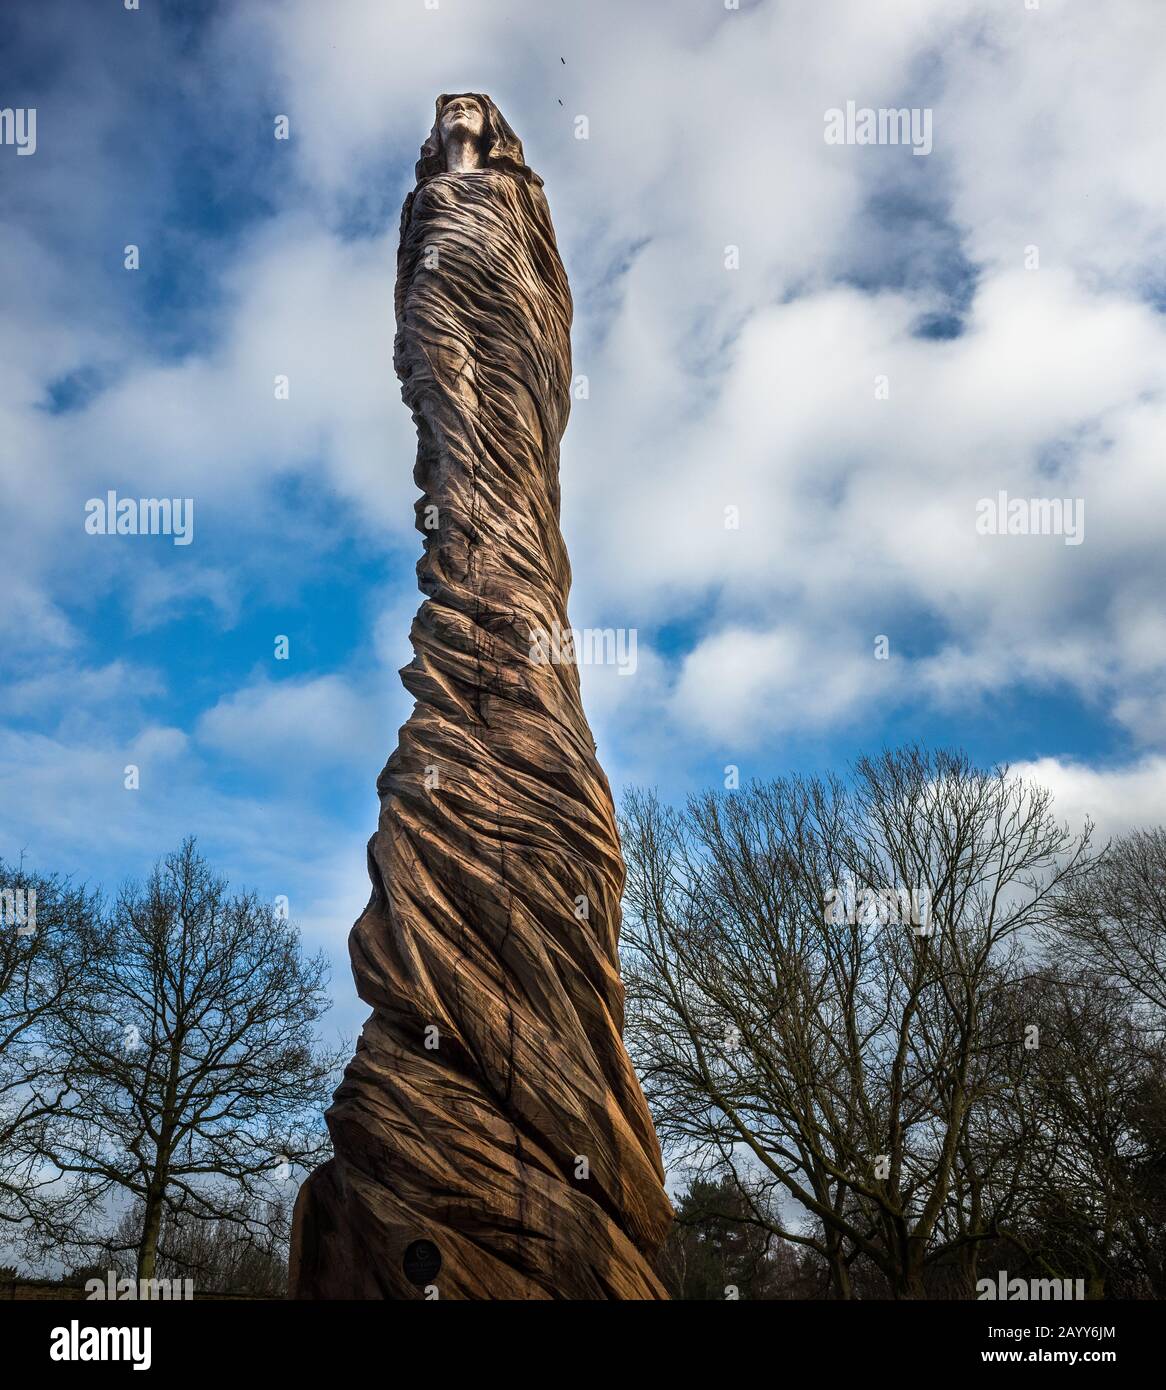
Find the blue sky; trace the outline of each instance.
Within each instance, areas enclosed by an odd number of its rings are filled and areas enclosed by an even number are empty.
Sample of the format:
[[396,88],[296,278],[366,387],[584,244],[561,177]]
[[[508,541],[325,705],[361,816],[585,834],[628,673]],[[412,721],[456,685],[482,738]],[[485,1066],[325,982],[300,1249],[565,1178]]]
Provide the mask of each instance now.
[[[916,737],[1015,762],[1053,786],[1066,818],[1094,814],[1106,832],[1162,819],[1166,623],[1161,606],[1166,440],[1164,139],[1156,95],[1166,40],[1156,0],[972,4],[957,0],[646,4],[371,0],[105,5],[12,0],[0,12],[1,107],[37,109],[36,154],[0,145],[1,477],[6,562],[0,628],[0,854],[115,887],[192,832],[231,879],[288,899],[310,942],[333,955],[337,1026],[359,1025],[343,943],[367,895],[363,845],[376,824],[375,779],[410,708],[399,681],[416,594],[412,426],[392,370],[392,290],[399,209],[439,91],[487,90],[508,116],[545,185],[576,302],[575,371],[588,377],[562,446],[563,522],[574,565],[573,623],[636,629],[636,674],[586,668],[584,698],[612,784],[653,783],[672,797],[720,781],[730,762],[747,777],[842,765],[861,750]],[[85,534],[85,502],[114,489],[120,496],[194,498],[195,540]],[[1085,500],[1085,538],[978,535],[975,503],[999,493]],[[934,149],[826,144],[823,114],[848,103],[931,110]]]

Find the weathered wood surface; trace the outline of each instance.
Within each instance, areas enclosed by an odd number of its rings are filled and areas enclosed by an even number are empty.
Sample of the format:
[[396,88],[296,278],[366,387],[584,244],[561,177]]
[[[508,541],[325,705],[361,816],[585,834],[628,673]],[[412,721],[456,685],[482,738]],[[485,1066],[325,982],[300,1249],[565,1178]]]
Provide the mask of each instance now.
[[432,1281],[442,1299],[664,1298],[650,1264],[671,1219],[653,1124],[621,1039],[623,1008],[616,944],[624,873],[610,792],[582,710],[576,666],[531,659],[537,633],[566,627],[570,566],[559,526],[558,446],[569,412],[571,300],[540,180],[524,165],[521,146],[487,98],[478,96],[485,118],[480,168],[445,173],[440,117],[418,163],[419,183],[403,210],[396,290],[396,368],[418,428],[418,524],[426,539],[418,580],[426,596],[411,630],[414,659],[401,675],[417,703],[378,782],[382,815],[368,851],[373,896],[349,938],[358,994],[374,1008],[327,1117],[337,1156],[306,1182],[296,1207],[291,1290],[298,1298],[426,1296],[404,1271],[405,1250],[420,1239],[437,1245],[442,1267]]

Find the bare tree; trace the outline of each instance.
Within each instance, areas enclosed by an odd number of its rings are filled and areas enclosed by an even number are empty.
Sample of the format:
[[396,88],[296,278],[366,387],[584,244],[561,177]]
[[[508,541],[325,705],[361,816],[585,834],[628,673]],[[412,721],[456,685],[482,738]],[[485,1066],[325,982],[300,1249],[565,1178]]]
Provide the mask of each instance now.
[[1039,931],[1046,959],[1029,992],[1029,1013],[1041,1019],[1041,1042],[1022,1112],[1030,1132],[1030,1218],[1025,1234],[1037,1260],[1047,1267],[1072,1259],[1085,1269],[1094,1296],[1116,1289],[1121,1296],[1162,1296],[1166,1281],[1166,827],[1134,831],[1110,844],[1087,873],[1064,881],[1057,892],[1054,913]]
[[1033,1043],[1025,1073],[1017,1088],[1014,1122],[1023,1138],[1025,1203],[1012,1232],[1013,1242],[1044,1276],[1085,1278],[1089,1297],[1100,1298],[1117,1285],[1124,1297],[1162,1289],[1166,1210],[1162,1198],[1166,1114],[1161,1050],[1147,1049],[1122,992],[1097,972],[1083,972],[1055,959],[1033,974],[1021,992],[1021,1009]]
[[623,832],[629,876],[625,907],[624,963],[629,992],[628,1036],[662,1137],[672,1154],[714,1174],[733,1174],[757,1221],[784,1239],[807,1246],[829,1265],[835,1296],[850,1297],[856,1260],[876,1268],[894,1297],[921,1296],[928,1269],[951,1263],[995,1233],[1016,1209],[1020,1188],[1014,1128],[1001,1120],[1025,1048],[1003,1000],[1023,974],[1022,940],[1049,918],[1055,892],[1086,864],[1089,830],[1075,838],[1052,817],[1049,793],[1000,769],[977,770],[962,753],[928,753],[916,747],[858,761],[851,780],[786,778],[731,794],[698,796],[677,812],[640,793],[626,800]]
[[1166,1039],[1166,826],[1131,833],[1108,847],[1091,873],[1064,885],[1057,901],[1058,912],[1042,936],[1059,959],[1071,961],[1083,970],[1104,976],[1125,995],[1140,1025],[1155,1037]]
[[189,840],[157,866],[146,884],[125,887],[102,929],[109,944],[89,982],[94,1012],[59,1020],[57,1047],[71,1058],[69,1124],[53,1136],[47,1152],[92,1203],[128,1193],[140,1203],[141,1224],[134,1241],[139,1279],[153,1279],[163,1215],[179,1220],[239,1220],[239,1201],[262,1202],[273,1195],[272,1184],[319,1161],[327,1147],[320,1116],[343,1045],[328,1054],[315,1041],[314,1026],[327,1007],[325,958],[304,959],[296,929],[252,894],[231,895]]
[[[280,1197],[261,1204],[246,1200],[234,1201],[231,1193],[220,1194],[223,1208],[234,1207],[231,1219],[194,1220],[167,1213],[162,1220],[158,1243],[155,1277],[159,1280],[192,1280],[196,1293],[275,1298],[286,1297],[288,1245],[291,1213],[290,1204]],[[136,1277],[136,1243],[144,1223],[143,1203],[137,1201],[125,1210],[113,1231],[98,1249],[117,1278]],[[106,1269],[93,1266],[78,1272],[84,1278],[104,1276]]]
[[84,1019],[88,988],[96,956],[103,946],[88,929],[101,910],[98,897],[55,875],[40,875],[0,862],[0,1191],[0,1234],[7,1243],[17,1235],[32,1250],[56,1245],[81,1219],[85,1204],[45,1157],[51,1131],[72,1088],[67,1066],[51,1042],[63,1019]]

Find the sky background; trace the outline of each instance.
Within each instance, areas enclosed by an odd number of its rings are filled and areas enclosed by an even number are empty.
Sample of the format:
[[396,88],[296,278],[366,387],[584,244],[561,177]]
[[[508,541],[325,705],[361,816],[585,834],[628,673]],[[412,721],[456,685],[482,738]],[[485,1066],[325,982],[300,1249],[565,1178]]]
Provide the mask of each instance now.
[[[439,92],[487,91],[510,120],[545,187],[575,299],[574,372],[588,376],[562,445],[563,525],[573,563],[572,623],[637,630],[637,672],[584,668],[584,701],[613,790],[653,784],[671,798],[739,776],[841,768],[858,753],[916,737],[1019,765],[1053,787],[1067,820],[1093,814],[1105,834],[1162,820],[1166,749],[1166,468],[1166,142],[1160,96],[1166,49],[1161,1],[779,0],[551,3],[547,0],[236,0],[232,3],[5,0],[0,15],[0,107],[37,108],[36,154],[0,145],[0,516],[0,856],[115,889],[191,833],[231,881],[288,902],[309,943],[334,959],[332,1025],[353,1034],[366,1013],[350,985],[345,939],[368,894],[364,844],[377,823],[375,780],[412,705],[398,681],[415,607],[414,430],[391,366],[398,215]],[[194,498],[195,540],[85,534],[85,502],[112,489],[121,496]],[[1085,499],[1085,540],[977,534],[976,500],[1008,494]],[[826,144],[824,114],[847,104],[932,108],[934,150]]]

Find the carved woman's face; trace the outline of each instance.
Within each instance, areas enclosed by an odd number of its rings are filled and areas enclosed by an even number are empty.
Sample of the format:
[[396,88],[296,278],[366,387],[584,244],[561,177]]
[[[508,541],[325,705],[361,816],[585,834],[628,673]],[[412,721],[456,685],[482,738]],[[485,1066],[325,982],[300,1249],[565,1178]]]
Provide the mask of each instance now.
[[485,115],[479,103],[468,97],[459,96],[451,99],[442,109],[438,127],[444,144],[453,136],[462,138],[471,137],[479,140],[485,129]]

